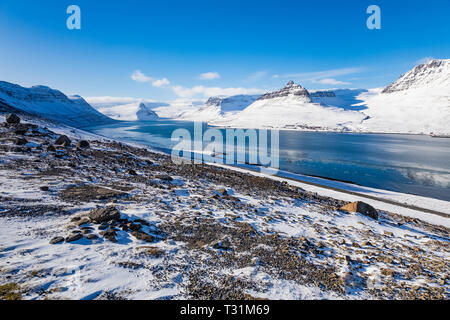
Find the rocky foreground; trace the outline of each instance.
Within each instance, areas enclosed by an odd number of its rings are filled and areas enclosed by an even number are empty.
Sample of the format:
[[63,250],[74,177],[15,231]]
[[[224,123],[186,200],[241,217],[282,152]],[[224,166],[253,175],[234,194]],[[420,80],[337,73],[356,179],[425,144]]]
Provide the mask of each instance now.
[[74,139],[72,130],[59,135],[48,129],[39,121],[24,123],[19,117],[8,116],[0,128],[0,299],[304,299],[446,299],[450,298],[449,229],[392,213],[375,211],[360,204],[353,205],[307,192],[289,184],[206,165],[175,165],[168,156],[101,138]]

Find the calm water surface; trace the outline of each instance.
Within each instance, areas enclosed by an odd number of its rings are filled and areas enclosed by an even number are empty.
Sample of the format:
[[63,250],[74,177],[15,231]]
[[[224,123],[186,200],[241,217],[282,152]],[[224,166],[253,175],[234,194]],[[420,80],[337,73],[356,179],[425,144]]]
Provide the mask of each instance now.
[[[450,201],[450,139],[411,135],[385,134],[358,134],[280,131],[280,169],[295,173],[317,176],[352,182],[360,185],[425,196]],[[169,153],[175,143],[171,141],[172,131],[183,127],[193,133],[195,123],[167,120],[156,121],[120,122],[110,125],[86,128],[88,131],[108,137],[125,141],[141,143]]]

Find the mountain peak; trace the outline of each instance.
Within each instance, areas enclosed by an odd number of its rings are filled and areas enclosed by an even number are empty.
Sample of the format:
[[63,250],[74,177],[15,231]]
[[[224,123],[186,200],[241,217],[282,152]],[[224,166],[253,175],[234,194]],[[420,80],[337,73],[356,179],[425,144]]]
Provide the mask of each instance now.
[[309,93],[305,88],[298,84],[295,84],[294,81],[289,81],[285,87],[279,90],[262,95],[258,98],[258,100],[262,100],[271,99],[290,96],[294,96],[301,97],[306,100],[309,101]]
[[381,93],[390,93],[414,89],[425,88],[450,87],[450,59],[434,59],[417,66],[402,76],[396,81],[385,88]]

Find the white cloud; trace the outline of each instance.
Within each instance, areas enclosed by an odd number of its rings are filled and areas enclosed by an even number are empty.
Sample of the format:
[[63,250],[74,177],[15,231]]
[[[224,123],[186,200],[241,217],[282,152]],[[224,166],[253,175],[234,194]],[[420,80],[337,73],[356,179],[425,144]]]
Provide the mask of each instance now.
[[136,70],[132,73],[131,78],[131,79],[137,82],[141,82],[141,83],[154,81],[154,79],[150,77],[147,76],[139,70]]
[[160,87],[165,87],[169,85],[170,85],[170,81],[166,78],[164,78],[162,79],[153,81],[152,84],[155,87],[162,88]]
[[345,82],[341,81],[331,78],[327,78],[315,81],[315,82],[322,84],[331,85],[345,85],[350,84],[349,82]]
[[137,70],[132,73],[131,78],[133,80],[137,82],[145,83],[147,82],[151,82],[152,86],[159,88],[165,87],[169,85],[170,85],[170,81],[166,78],[158,79],[153,78],[146,75],[139,70]]
[[236,88],[206,87],[202,86],[196,86],[189,88],[181,86],[173,86],[173,90],[177,96],[185,98],[190,98],[201,95],[204,97],[221,96],[230,96],[244,94],[260,94],[265,92],[264,90],[253,88],[244,88],[240,87]]
[[287,78],[299,80],[317,81],[321,79],[331,78],[339,76],[347,75],[352,74],[359,73],[364,70],[361,68],[344,68],[340,69],[334,69],[322,71],[303,73],[284,74],[279,76],[281,78]]
[[205,80],[209,80],[220,79],[221,77],[219,73],[217,72],[208,72],[200,75],[200,79]]

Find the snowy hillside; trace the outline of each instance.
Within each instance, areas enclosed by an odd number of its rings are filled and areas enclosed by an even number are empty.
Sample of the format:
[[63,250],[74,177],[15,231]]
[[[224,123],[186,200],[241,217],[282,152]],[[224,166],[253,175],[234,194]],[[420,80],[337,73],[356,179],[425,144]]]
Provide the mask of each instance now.
[[235,95],[237,96],[223,97],[213,97],[209,98],[207,102],[202,106],[186,111],[177,118],[184,120],[198,121],[202,121],[206,122],[213,121],[220,119],[225,116],[229,116],[243,110],[257,100],[259,96],[257,95]]
[[310,98],[313,103],[318,103],[324,106],[332,106],[342,108],[348,110],[360,111],[366,109],[365,105],[364,107],[355,105],[364,101],[357,99],[361,94],[369,90],[363,89],[335,89],[337,90],[315,91],[310,91]]
[[358,98],[364,101],[361,105],[365,105],[367,109],[363,111],[371,118],[362,124],[361,130],[375,132],[393,132],[427,134],[450,135],[450,59],[446,60],[434,60],[416,67],[404,75],[398,80],[379,92],[371,91],[361,94]]
[[239,113],[230,115],[218,120],[209,122],[212,125],[234,127],[263,128],[273,128],[303,130],[332,130],[345,131],[352,130],[366,118],[364,114],[354,111],[349,111],[339,108],[320,105],[311,101],[310,93],[304,88],[295,84],[291,81],[283,89],[263,95],[246,109]]
[[127,98],[101,97],[91,97],[86,99],[96,110],[113,119],[126,121],[147,120],[153,120],[158,118],[158,115],[152,109],[164,106],[169,106],[167,103],[150,101],[146,101],[141,99]]
[[65,96],[62,92],[43,86],[36,86],[29,88],[25,88],[18,85],[0,81],[0,102],[25,112],[53,120],[76,127],[81,127],[93,124],[110,122],[112,120],[91,107],[84,99],[79,96]]

